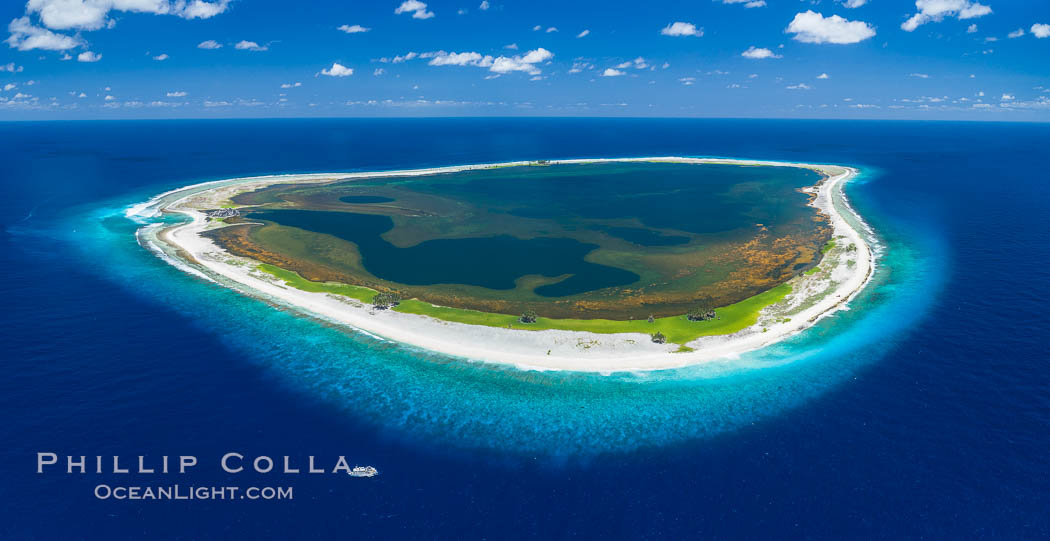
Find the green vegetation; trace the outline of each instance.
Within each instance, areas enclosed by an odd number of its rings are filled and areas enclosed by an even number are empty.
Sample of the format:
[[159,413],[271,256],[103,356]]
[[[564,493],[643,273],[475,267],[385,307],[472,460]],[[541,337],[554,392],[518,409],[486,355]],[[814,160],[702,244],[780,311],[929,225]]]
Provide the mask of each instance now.
[[689,311],[686,316],[689,321],[697,322],[715,319],[717,315],[713,309],[705,306],[695,308]]
[[653,343],[662,344],[666,343],[666,336],[659,331],[651,335],[651,339]]
[[345,296],[366,303],[371,303],[378,292],[369,288],[338,283],[330,282],[323,283],[310,281],[303,278],[298,274],[269,264],[259,264],[258,269],[275,277],[285,282],[290,286],[303,291],[329,293]]
[[[422,315],[450,322],[525,330],[555,330],[582,331],[603,334],[622,333],[663,334],[668,342],[681,345],[700,337],[730,334],[744,329],[756,323],[759,313],[762,309],[783,299],[791,290],[790,284],[782,284],[774,288],[739,302],[718,309],[718,318],[704,321],[690,321],[685,315],[656,318],[651,323],[646,320],[617,321],[602,319],[554,319],[537,317],[534,323],[522,323],[517,316],[438,306],[414,299],[402,300],[393,310],[403,313]],[[370,304],[378,292],[368,288],[337,283],[320,283],[306,280],[296,273],[263,263],[258,269],[284,281],[290,286],[306,291],[329,293],[348,297]]]
[[401,297],[398,293],[392,292],[381,292],[383,293],[378,293],[373,297],[372,302],[374,308],[384,310],[397,306],[401,302]]
[[519,322],[526,324],[531,324],[536,322],[538,318],[538,314],[533,310],[530,309],[525,311],[519,318]]
[[834,240],[830,240],[822,246],[821,250],[821,254],[823,255],[825,254],[833,248],[834,248],[835,244],[836,244]]

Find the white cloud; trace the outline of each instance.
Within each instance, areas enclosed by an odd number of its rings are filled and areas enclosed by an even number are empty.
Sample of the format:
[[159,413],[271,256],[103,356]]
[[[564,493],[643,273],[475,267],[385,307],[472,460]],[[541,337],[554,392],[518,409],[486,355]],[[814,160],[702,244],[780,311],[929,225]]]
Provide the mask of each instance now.
[[394,14],[412,13],[412,18],[419,19],[428,19],[435,16],[434,12],[427,10],[427,4],[416,0],[406,0],[395,9]]
[[338,77],[344,77],[352,75],[355,71],[351,68],[346,67],[336,62],[329,68],[323,69],[320,73],[327,76]]
[[492,61],[492,57],[475,52],[454,53],[442,53],[433,57],[429,63],[432,66],[465,66],[470,65],[479,66],[477,65],[491,66]]
[[252,41],[243,40],[235,44],[235,48],[239,50],[260,51],[267,51],[269,47],[265,45],[261,46],[256,42]]
[[785,88],[792,90],[810,90],[812,87],[804,83],[799,83],[799,84],[788,86]]
[[229,0],[220,0],[209,2],[202,0],[114,0],[29,0],[26,5],[26,15],[36,15],[42,25],[53,30],[95,30],[111,26],[115,23],[109,16],[110,12],[125,12],[146,13],[160,15],[172,15],[187,19],[206,19],[224,12],[229,8]]
[[504,47],[505,49],[514,50],[518,50],[519,48],[517,44],[516,43],[512,43],[505,46]]
[[536,25],[531,29],[534,31],[538,31],[542,29],[542,26],[540,25]]
[[187,4],[181,5],[177,1],[175,5],[180,17],[188,19],[207,19],[224,12],[228,9],[229,0],[221,0],[213,2],[207,2],[199,0],[195,0]]
[[972,24],[967,27],[966,33],[970,34],[975,33],[979,30],[977,24]]
[[578,38],[582,38],[590,34],[590,33],[589,29],[585,29],[575,36]]
[[806,43],[812,43],[853,44],[873,37],[876,33],[873,27],[864,21],[850,21],[837,15],[833,15],[825,18],[822,14],[808,10],[805,12],[797,13],[786,29],[787,33],[795,34],[794,39]]
[[104,98],[104,101],[112,101],[116,99],[114,96],[110,95],[106,95]]
[[495,57],[474,52],[451,53],[440,51],[418,55],[423,58],[430,58],[429,65],[434,66],[470,66],[487,68],[492,72],[499,74],[521,71],[534,76],[542,72],[536,65],[546,61],[553,57],[553,53],[543,48],[538,48],[528,52],[524,55],[502,56]]
[[612,77],[621,76],[625,75],[625,72],[617,69],[611,68],[606,68],[601,75],[604,77]]
[[866,4],[868,0],[840,0],[844,7],[851,8],[858,8]]
[[703,36],[703,28],[697,28],[694,24],[685,22],[674,22],[661,29],[660,34],[670,36],[694,36],[698,37]]
[[765,0],[722,0],[722,4],[744,4],[746,8],[754,8],[767,6]]
[[11,35],[4,41],[11,47],[23,51],[35,49],[61,51],[71,49],[83,45],[83,40],[79,38],[56,33],[41,27],[33,25],[28,17],[24,16],[13,20],[7,27]]
[[221,48],[223,45],[214,40],[207,40],[198,44],[197,47],[201,49],[212,50]]
[[301,82],[296,82],[294,83],[284,83],[279,86],[283,89],[296,88],[301,86]]
[[9,91],[13,89],[17,86],[15,83],[8,83],[4,85],[3,90],[5,91]]
[[753,46],[750,47],[740,55],[745,58],[754,59],[782,58],[774,53],[770,49],[764,48],[757,48]]
[[384,74],[385,73],[385,69],[381,68],[376,68],[373,72],[374,77],[375,76],[380,76]]
[[154,60],[158,61],[162,61],[167,60],[169,57],[170,59],[169,55],[165,53],[166,54],[161,54],[153,57]]
[[102,55],[95,53],[91,51],[84,51],[77,56],[77,61],[80,62],[90,63],[97,62],[102,59]]
[[696,79],[694,78],[696,77],[684,77],[677,80],[686,86],[690,86],[694,84]]
[[345,24],[338,27],[337,29],[349,34],[369,32],[372,28],[364,27],[358,24],[350,25]]
[[1011,94],[1004,93],[1001,97],[1001,101],[1011,101],[1015,99],[1015,96]]
[[478,9],[483,11],[487,10],[491,7],[490,6],[489,2],[486,0],[482,0],[482,1],[479,6]]
[[22,72],[24,68],[21,66],[17,66],[12,62],[5,65],[0,65],[0,72],[4,72],[17,73]]
[[168,92],[166,93],[166,97],[185,97],[189,94],[185,91],[171,91],[173,92]]
[[1021,28],[1018,29],[1009,33],[1007,37],[1011,39],[1021,37],[1025,34],[1025,30]]
[[545,32],[547,33],[551,33],[558,32],[558,29],[555,27],[548,27]]
[[929,79],[930,77],[928,74],[924,73],[912,73],[908,75],[911,77],[925,79]]
[[969,0],[915,0],[917,12],[900,25],[902,29],[909,32],[913,31],[920,26],[929,22],[939,22],[945,17],[955,17],[962,20],[980,17],[992,13],[991,7]]
[[633,67],[636,69],[644,69],[650,67],[646,60],[642,57],[638,57],[633,60],[626,61],[614,67],[620,69],[624,69]]
[[84,92],[80,92],[77,96],[79,98],[86,98],[87,96]]
[[826,73],[822,73],[815,78],[820,79],[828,79],[830,78],[828,74]]
[[1031,26],[1030,31],[1036,38],[1042,39],[1050,37],[1050,24],[1044,24],[1038,23]]

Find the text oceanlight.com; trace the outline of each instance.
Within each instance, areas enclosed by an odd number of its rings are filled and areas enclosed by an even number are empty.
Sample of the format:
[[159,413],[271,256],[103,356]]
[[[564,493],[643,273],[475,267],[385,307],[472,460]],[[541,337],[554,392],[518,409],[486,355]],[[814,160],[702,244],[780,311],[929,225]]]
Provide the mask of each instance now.
[[191,486],[185,487],[180,485],[158,486],[113,486],[105,484],[95,486],[94,493],[95,497],[102,500],[262,500],[293,500],[293,487],[249,487],[245,488],[234,486]]

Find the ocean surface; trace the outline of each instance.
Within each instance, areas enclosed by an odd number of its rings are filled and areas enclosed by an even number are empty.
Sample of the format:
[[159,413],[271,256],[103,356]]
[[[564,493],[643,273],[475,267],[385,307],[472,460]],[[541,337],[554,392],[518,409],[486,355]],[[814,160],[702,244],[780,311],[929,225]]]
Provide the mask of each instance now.
[[[831,538],[1038,538],[1050,536],[1050,309],[1050,124],[744,120],[462,119],[359,120],[355,119],[0,123],[0,300],[0,503],[0,539],[259,538]],[[139,245],[123,209],[166,190],[209,180],[265,174],[396,169],[518,160],[658,155],[709,156],[855,165],[864,173],[845,188],[852,204],[877,232],[880,256],[873,284],[846,310],[776,347],[724,362],[648,374],[586,374],[529,372],[442,357],[331,327],[179,271]],[[294,500],[124,501],[94,498],[96,485],[174,485],[191,486],[292,486]],[[36,474],[36,452],[112,457],[196,455],[201,463],[187,474],[67,474],[59,468]],[[217,461],[226,452],[291,458],[301,468],[311,454],[330,468],[339,456],[382,472],[370,480],[330,474],[223,473]]]

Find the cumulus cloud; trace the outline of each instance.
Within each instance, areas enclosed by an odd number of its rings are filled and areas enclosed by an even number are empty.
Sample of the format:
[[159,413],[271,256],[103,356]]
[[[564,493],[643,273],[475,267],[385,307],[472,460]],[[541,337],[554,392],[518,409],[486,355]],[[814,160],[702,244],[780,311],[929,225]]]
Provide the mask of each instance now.
[[1025,34],[1025,30],[1021,28],[1018,29],[1014,31],[1013,31],[1008,34],[1008,38],[1012,39],[1016,38],[1021,37]]
[[840,44],[853,44],[873,37],[876,33],[873,27],[864,21],[850,21],[837,15],[826,17],[811,10],[805,12],[797,13],[785,31],[795,35],[793,39],[800,42],[821,44],[825,43]]
[[770,49],[764,48],[757,48],[753,46],[750,47],[740,55],[745,58],[754,59],[782,58],[774,53]]
[[342,65],[335,61],[330,68],[323,69],[319,74],[335,77],[344,77],[352,75],[355,71],[352,69]]
[[976,24],[972,24],[967,27],[966,33],[970,34],[975,33],[978,31],[978,27]]
[[293,83],[284,83],[280,85],[280,88],[285,89],[296,88],[301,86],[301,82],[297,82]]
[[954,17],[962,20],[975,18],[990,14],[992,11],[990,7],[971,0],[915,0],[917,12],[900,25],[902,29],[909,32],[913,31],[922,25],[931,22],[938,22],[947,17]]
[[412,13],[412,18],[419,19],[428,19],[435,16],[434,12],[427,10],[427,4],[417,0],[406,0],[400,4],[398,8],[395,9],[395,14]]
[[823,79],[822,80],[830,78],[828,74],[826,73],[822,73],[815,78],[819,79]]
[[31,23],[29,17],[24,16],[13,20],[8,26],[10,35],[5,41],[10,47],[23,51],[35,49],[58,51],[62,51],[74,48],[85,44],[81,38],[56,33]]
[[13,89],[17,86],[15,83],[8,83],[3,86],[3,90],[5,91],[9,91]]
[[157,61],[162,61],[166,60],[170,58],[168,54],[164,53],[164,54],[157,55],[152,58]]
[[480,4],[478,8],[480,10],[484,11],[489,9],[490,8],[490,4],[487,0],[483,0]]
[[171,91],[173,92],[168,92],[166,93],[166,97],[184,97],[188,95],[189,94],[185,91]]
[[1038,23],[1031,26],[1030,31],[1036,38],[1042,39],[1050,37],[1050,24],[1044,24]]
[[644,69],[650,67],[646,60],[642,57],[638,57],[633,60],[629,60],[622,63],[614,67],[618,69],[624,69],[633,67],[636,69]]
[[357,24],[351,25],[347,25],[345,24],[338,27],[337,29],[348,34],[361,33],[367,32],[371,30],[371,28],[365,27]]
[[18,73],[23,71],[24,68],[21,66],[17,66],[12,62],[5,65],[0,65],[0,72]]
[[54,30],[96,30],[112,24],[112,20],[108,18],[110,11],[146,13],[161,15],[173,15],[188,19],[199,18],[208,18],[223,12],[228,8],[228,0],[220,0],[216,2],[208,2],[197,0],[191,2],[160,0],[30,0],[26,6],[27,14],[35,14],[43,25]]
[[930,77],[931,76],[925,73],[912,73],[908,75],[911,77],[925,79],[929,79]]
[[674,22],[661,29],[660,34],[668,36],[694,36],[698,37],[703,36],[703,28],[696,27],[693,23],[683,22]]
[[765,0],[722,0],[722,4],[743,4],[747,8],[754,8],[767,6]]
[[606,68],[601,75],[604,77],[613,77],[626,75],[624,71],[612,68]]
[[866,4],[868,0],[840,0],[845,7],[850,8],[858,8]]
[[582,38],[590,34],[590,33],[589,29],[585,29],[575,36],[578,38]]
[[268,46],[264,45],[260,46],[257,42],[251,41],[243,40],[235,44],[235,48],[239,50],[260,51],[268,51]]
[[786,88],[792,90],[810,90],[812,87],[804,83],[800,83],[796,85],[787,86]]
[[214,40],[207,40],[198,44],[197,47],[201,49],[212,50],[221,48],[223,45]]
[[80,62],[90,63],[97,62],[102,59],[102,55],[95,53],[91,51],[84,51],[77,56],[77,61]]
[[418,55],[422,58],[430,58],[428,64],[432,66],[470,66],[486,68],[493,73],[502,74],[520,71],[535,76],[542,72],[537,66],[553,57],[553,53],[543,48],[538,48],[521,55],[495,57],[474,52],[460,52],[462,53],[440,51]]

